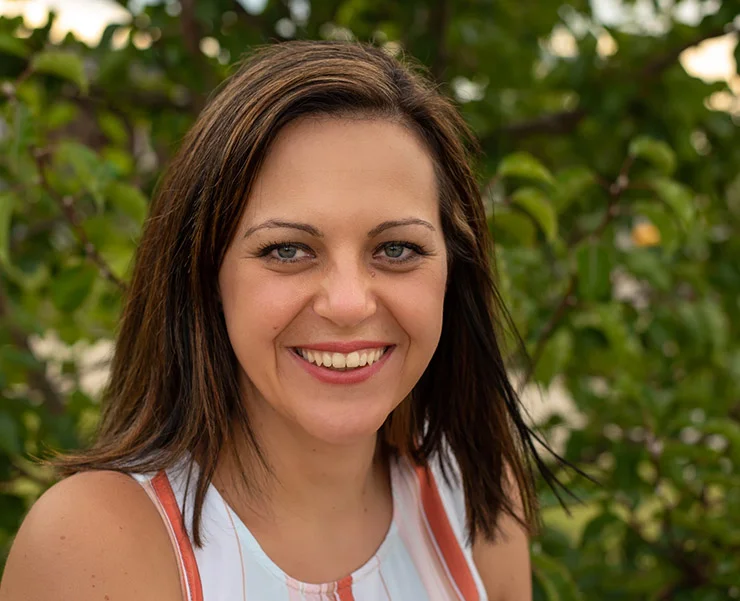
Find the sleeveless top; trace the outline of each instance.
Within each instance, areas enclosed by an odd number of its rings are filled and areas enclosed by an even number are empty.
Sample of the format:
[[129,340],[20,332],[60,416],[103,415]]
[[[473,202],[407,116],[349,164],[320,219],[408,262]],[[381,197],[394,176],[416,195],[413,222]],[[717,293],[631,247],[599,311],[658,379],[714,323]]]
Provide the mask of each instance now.
[[[338,581],[316,584],[299,582],[285,573],[268,557],[255,538],[211,483],[206,493],[202,517],[202,548],[195,546],[182,518],[185,509],[186,469],[175,467],[153,474],[131,474],[143,487],[158,509],[170,535],[178,559],[184,601],[487,601],[487,597],[467,544],[464,497],[456,474],[452,474],[450,486],[442,476],[439,464],[435,462],[427,469],[415,467],[405,458],[391,460],[391,485],[393,500],[393,517],[386,536],[374,555],[361,567]],[[188,509],[192,510],[191,493],[188,497]]]

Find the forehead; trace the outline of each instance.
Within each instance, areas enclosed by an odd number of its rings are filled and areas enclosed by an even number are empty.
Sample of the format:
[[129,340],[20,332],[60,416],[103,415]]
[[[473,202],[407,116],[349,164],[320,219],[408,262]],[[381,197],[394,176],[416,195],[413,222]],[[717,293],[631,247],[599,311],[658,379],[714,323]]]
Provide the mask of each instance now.
[[429,219],[438,212],[437,189],[433,161],[427,149],[415,134],[401,124],[386,120],[363,118],[344,118],[312,117],[298,120],[283,128],[275,139],[255,180],[245,212],[245,219],[249,222],[260,219],[301,215],[327,218],[332,216],[356,219],[371,218],[374,214],[411,216],[421,213]]

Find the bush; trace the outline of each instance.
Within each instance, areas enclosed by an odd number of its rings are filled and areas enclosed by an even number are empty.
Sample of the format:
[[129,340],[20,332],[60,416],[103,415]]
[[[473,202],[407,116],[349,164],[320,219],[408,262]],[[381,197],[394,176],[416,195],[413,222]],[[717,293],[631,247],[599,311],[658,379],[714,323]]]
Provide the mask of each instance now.
[[248,46],[282,38],[358,37],[423,60],[480,136],[486,159],[477,167],[498,249],[497,271],[505,298],[535,366],[518,365],[528,382],[567,392],[574,409],[540,424],[544,436],[565,432],[562,454],[600,483],[562,474],[581,499],[568,518],[548,490],[541,490],[545,530],[532,544],[536,599],[562,601],[579,599],[709,601],[740,596],[740,475],[740,334],[737,318],[740,294],[740,142],[732,115],[708,107],[707,97],[730,93],[726,84],[709,84],[688,74],[677,60],[682,50],[731,30],[735,11],[728,1],[690,26],[671,19],[672,2],[661,3],[660,33],[606,27],[596,21],[585,0],[570,3],[542,0],[530,12],[517,0],[488,3],[363,0],[270,2],[256,15],[231,0],[173,1],[148,6],[127,25],[110,25],[98,46],[89,47],[72,37],[50,42],[51,24],[25,31],[19,19],[0,18],[0,266],[0,545],[6,549],[27,507],[51,482],[52,475],[29,459],[50,449],[70,449],[85,444],[97,423],[99,382],[90,354],[104,355],[113,338],[131,261],[156,177],[209,95]]

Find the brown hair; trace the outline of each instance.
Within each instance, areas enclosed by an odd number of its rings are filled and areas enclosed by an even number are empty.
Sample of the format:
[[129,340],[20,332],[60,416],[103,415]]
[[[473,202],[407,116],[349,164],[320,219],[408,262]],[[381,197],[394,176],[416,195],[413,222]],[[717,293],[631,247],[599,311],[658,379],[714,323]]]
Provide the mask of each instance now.
[[[262,47],[252,53],[214,96],[183,141],[158,190],[140,242],[122,317],[98,437],[92,449],[55,461],[64,475],[91,468],[149,472],[169,467],[188,453],[198,464],[192,519],[196,544],[200,545],[200,519],[204,499],[220,455],[239,428],[258,458],[263,459],[250,427],[237,382],[237,364],[218,303],[216,277],[265,154],[279,130],[292,120],[306,115],[363,116],[391,119],[411,128],[425,143],[435,164],[443,229],[450,261],[441,339],[430,364],[410,394],[388,418],[379,434],[382,445],[424,466],[437,454],[449,468],[450,452],[459,466],[466,499],[469,535],[493,539],[501,511],[514,516],[523,526],[535,527],[537,510],[532,466],[535,462],[549,480],[553,477],[534,450],[533,436],[521,417],[517,395],[507,375],[497,335],[503,311],[492,277],[491,262],[493,249],[476,178],[471,167],[478,149],[473,136],[454,106],[430,83],[419,67],[403,63],[377,48],[359,43],[298,41]],[[516,513],[509,483],[520,490],[525,515]],[[247,487],[251,477],[239,461]]]

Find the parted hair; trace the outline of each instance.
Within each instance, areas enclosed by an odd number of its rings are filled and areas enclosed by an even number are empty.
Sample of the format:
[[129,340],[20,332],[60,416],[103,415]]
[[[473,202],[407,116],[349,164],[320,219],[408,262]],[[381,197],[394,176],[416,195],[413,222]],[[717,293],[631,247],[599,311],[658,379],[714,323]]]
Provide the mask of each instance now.
[[480,151],[474,136],[455,107],[414,60],[394,57],[374,46],[357,42],[294,41],[255,48],[214,94],[182,142],[159,184],[136,252],[103,401],[101,421],[94,444],[84,451],[54,458],[62,476],[96,468],[145,473],[165,469],[187,457],[199,467],[193,481],[192,528],[197,546],[202,544],[200,529],[203,502],[218,462],[232,440],[247,440],[252,458],[236,457],[244,484],[254,490],[254,459],[266,462],[250,425],[238,382],[239,365],[232,348],[219,302],[216,278],[263,160],[278,132],[293,119],[315,115],[342,118],[364,117],[393,120],[418,136],[434,162],[441,220],[449,261],[441,337],[430,363],[408,397],[390,414],[378,434],[381,447],[423,466],[438,457],[446,467],[456,461],[466,501],[469,538],[496,539],[500,515],[509,513],[532,533],[538,523],[534,484],[535,466],[549,479],[553,477],[533,446],[534,435],[523,419],[517,393],[507,373],[501,341],[506,318],[493,277],[493,249],[474,166]]

